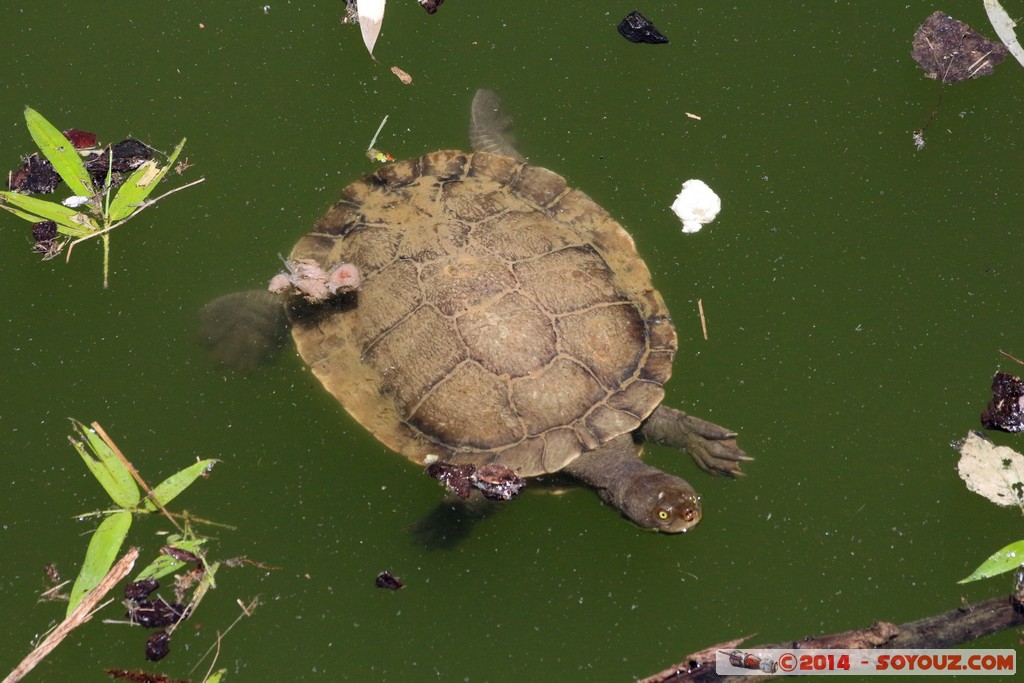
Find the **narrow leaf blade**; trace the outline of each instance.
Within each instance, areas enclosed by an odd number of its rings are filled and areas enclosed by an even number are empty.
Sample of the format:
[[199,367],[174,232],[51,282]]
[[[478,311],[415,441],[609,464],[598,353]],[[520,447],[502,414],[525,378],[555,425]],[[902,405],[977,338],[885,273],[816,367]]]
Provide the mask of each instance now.
[[84,236],[99,230],[99,226],[89,216],[57,203],[51,202],[9,191],[0,191],[0,207],[5,209],[26,220],[33,222],[44,220],[52,220],[58,224],[58,232],[75,237]]
[[138,488],[131,474],[118,457],[94,431],[79,422],[72,420],[73,426],[80,437],[86,440],[69,437],[73,446],[116,505],[127,510],[136,509],[141,498]]
[[88,546],[82,568],[77,577],[72,588],[67,614],[70,615],[88,593],[94,589],[112,567],[130,527],[132,519],[131,512],[119,511],[105,518],[93,533]]
[[981,564],[972,574],[957,583],[961,584],[987,578],[1018,569],[1024,562],[1024,540],[1009,544],[992,555]]
[[157,501],[160,505],[165,506],[219,461],[215,459],[207,459],[198,462],[172,475],[153,488],[153,495],[147,498],[143,503],[143,508],[152,512],[158,509]]
[[165,166],[159,168],[153,160],[148,161],[133,172],[121,186],[110,205],[109,214],[111,220],[116,221],[126,218],[136,211],[155,189],[173,165],[187,140],[183,138],[168,159]]
[[75,195],[92,196],[95,192],[91,179],[80,156],[74,146],[62,133],[40,114],[29,106],[25,108],[25,118],[30,134],[44,156],[50,161],[54,168]]

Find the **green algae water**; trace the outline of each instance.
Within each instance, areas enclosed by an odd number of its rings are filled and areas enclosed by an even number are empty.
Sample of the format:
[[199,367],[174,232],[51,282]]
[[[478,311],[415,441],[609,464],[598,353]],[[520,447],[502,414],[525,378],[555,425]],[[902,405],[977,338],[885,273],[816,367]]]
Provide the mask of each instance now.
[[[262,605],[225,637],[219,662],[233,681],[627,681],[655,672],[695,650],[749,633],[766,643],[918,618],[1010,590],[1008,580],[956,585],[991,553],[1022,535],[1019,512],[993,507],[958,481],[953,443],[977,427],[994,370],[1021,371],[997,352],[1021,353],[1022,75],[1011,59],[988,77],[948,86],[920,151],[911,140],[939,102],[940,84],[925,78],[909,56],[912,33],[935,8],[924,2],[659,3],[640,8],[607,2],[450,3],[430,17],[412,2],[390,3],[373,62],[337,2],[190,3],[83,10],[77,3],[20,3],[5,10],[5,76],[0,83],[0,152],[11,169],[31,148],[22,113],[30,105],[59,126],[93,130],[108,142],[131,134],[167,151],[185,136],[191,175],[207,181],[152,208],[113,234],[110,288],[103,290],[99,246],[77,246],[71,262],[38,260],[25,222],[0,215],[0,379],[0,429],[6,496],[0,507],[0,671],[11,669],[65,609],[61,603],[37,603],[49,562],[73,578],[94,523],[72,517],[105,506],[105,496],[66,441],[70,417],[101,423],[144,474],[157,481],[202,456],[221,459],[211,479],[196,483],[175,505],[236,528],[213,531],[214,557],[246,557],[258,564],[220,571],[217,588],[172,638],[170,657],[151,667],[178,678],[203,676],[189,670],[240,612],[236,602],[259,596]],[[677,538],[642,532],[582,489],[562,496],[525,495],[450,550],[426,550],[407,531],[438,502],[439,486],[369,436],[340,409],[290,349],[269,367],[243,377],[212,366],[195,343],[195,312],[216,295],[265,284],[294,242],[351,181],[375,169],[364,151],[384,115],[390,116],[376,146],[399,159],[467,144],[468,105],[479,86],[496,90],[513,116],[522,153],[590,194],[632,233],[675,319],[681,347],[665,401],[740,432],[740,445],[755,458],[739,482],[709,478],[676,452],[649,447],[648,461],[689,479],[703,495],[704,519],[693,532]],[[26,681],[104,680],[106,668],[144,668],[144,630],[101,623],[124,616],[115,603],[70,637]],[[685,236],[668,206],[687,178],[704,179],[723,199],[719,218],[699,233]],[[614,29],[633,8],[642,10],[671,42],[635,46]],[[129,540],[154,553],[165,523],[137,520]],[[946,8],[991,38],[980,2]],[[373,586],[384,569],[407,585],[394,593]],[[1007,631],[977,645],[1013,648],[1019,636]],[[405,86],[389,70],[397,64],[414,78]],[[995,435],[997,442],[1022,449],[1014,436]]]

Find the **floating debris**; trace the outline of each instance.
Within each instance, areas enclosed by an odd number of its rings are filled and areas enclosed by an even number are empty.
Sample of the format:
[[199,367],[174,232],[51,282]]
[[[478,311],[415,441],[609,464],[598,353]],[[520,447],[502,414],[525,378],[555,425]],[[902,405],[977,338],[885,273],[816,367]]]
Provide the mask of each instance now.
[[146,659],[150,661],[158,661],[166,657],[170,651],[169,645],[170,637],[165,631],[158,631],[150,636],[147,640],[145,655]]
[[625,17],[619,24],[617,28],[619,33],[628,40],[634,43],[659,44],[669,43],[668,39],[645,17],[639,11],[634,11]]
[[993,376],[992,387],[993,397],[987,408],[980,416],[981,422],[985,428],[1004,431],[1013,433],[1024,431],[1024,383],[1021,378],[1004,372],[998,372]]
[[162,554],[166,555],[179,562],[186,563],[196,563],[202,566],[202,562],[200,558],[192,552],[184,549],[171,546],[164,546],[159,550]]
[[990,41],[966,24],[955,19],[940,11],[936,11],[926,19],[916,31],[912,44],[912,56],[928,78],[937,79],[945,83],[952,83],[991,74],[995,66],[1004,60],[1008,52],[1006,46],[999,42]]
[[98,142],[97,137],[94,133],[80,130],[76,128],[73,128],[63,131],[63,134],[72,144],[78,150],[98,148]]
[[997,446],[978,432],[971,431],[958,447],[961,456],[958,465],[958,473],[970,490],[1001,506],[1024,506],[1024,456],[1010,448],[1003,446]]
[[45,259],[50,258],[61,250],[62,244],[57,240],[58,234],[58,227],[55,221],[49,220],[37,222],[32,225],[32,233],[35,244],[33,248],[34,251],[43,255]]
[[132,683],[192,683],[191,678],[190,680],[176,679],[171,678],[159,673],[136,670],[132,670],[108,668],[104,670],[107,675],[116,680],[123,680]]
[[997,0],[984,0],[984,7],[991,23],[997,35],[1013,56],[1024,66],[1024,51],[1019,42],[1014,29],[1016,24]]
[[154,579],[145,579],[127,584],[124,593],[126,599],[134,601],[144,600],[160,586],[159,582]]
[[404,587],[405,584],[397,577],[385,570],[378,574],[375,579],[375,584],[377,587],[392,590],[398,590]]
[[404,85],[409,85],[413,82],[412,76],[397,66],[394,66],[390,69],[393,74],[395,74]]
[[158,598],[154,600],[130,600],[126,616],[130,622],[148,628],[161,628],[175,624],[189,617],[189,609],[181,603],[169,603],[162,598]]
[[375,44],[380,32],[385,11],[386,0],[358,0],[356,7],[360,29],[364,44],[372,58]]
[[699,231],[704,225],[713,221],[721,210],[721,201],[718,195],[703,181],[696,179],[690,179],[683,183],[681,190],[670,208],[679,217],[683,224],[682,232],[687,233],[694,233]]
[[301,294],[308,302],[316,304],[323,303],[336,295],[355,290],[361,283],[361,275],[355,264],[345,263],[338,264],[326,270],[313,259],[299,259],[291,260],[280,257],[287,270],[274,276],[267,287],[272,294]]
[[49,194],[54,192],[61,181],[60,177],[48,160],[41,158],[36,153],[23,158],[21,166],[15,171],[10,173],[8,177],[8,189],[25,194]]
[[443,483],[447,489],[463,500],[468,499],[474,488],[480,491],[488,500],[508,501],[515,497],[525,486],[524,480],[508,468],[500,465],[486,465],[478,468],[471,464],[456,464],[435,460],[427,466],[425,473]]
[[492,464],[476,468],[476,478],[473,485],[482,492],[484,496],[490,500],[510,501],[526,486],[524,480],[507,467]]
[[428,14],[434,14],[437,10],[440,5],[443,4],[444,0],[418,0],[419,4],[426,10]]
[[370,160],[377,161],[381,163],[394,162],[394,157],[387,153],[379,150],[375,147],[377,140],[390,115],[385,115],[378,127],[369,144],[366,151],[366,155]]
[[468,499],[471,493],[471,478],[476,468],[471,464],[458,465],[438,460],[429,464],[425,470],[427,475],[438,480],[450,491],[463,500]]

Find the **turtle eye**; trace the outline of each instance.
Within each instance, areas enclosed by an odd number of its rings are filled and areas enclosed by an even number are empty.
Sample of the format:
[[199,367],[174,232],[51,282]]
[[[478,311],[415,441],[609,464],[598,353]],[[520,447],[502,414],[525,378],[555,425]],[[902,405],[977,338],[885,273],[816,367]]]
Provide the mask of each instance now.
[[665,509],[659,509],[657,512],[657,516],[660,520],[664,521],[669,519],[670,515],[669,511]]

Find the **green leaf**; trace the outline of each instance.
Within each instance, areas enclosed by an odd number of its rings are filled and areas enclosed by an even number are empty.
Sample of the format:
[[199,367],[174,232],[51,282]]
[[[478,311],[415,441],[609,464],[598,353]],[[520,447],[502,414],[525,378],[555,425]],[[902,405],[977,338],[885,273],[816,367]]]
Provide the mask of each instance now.
[[204,683],[221,683],[223,677],[227,672],[227,668],[223,668],[218,670],[205,679]]
[[1024,539],[1008,545],[995,553],[983,562],[972,574],[957,583],[961,584],[994,576],[1018,569],[1024,562]]
[[0,208],[5,209],[26,220],[34,223],[43,220],[54,220],[58,225],[58,232],[75,237],[82,237],[100,229],[92,218],[82,213],[58,203],[47,201],[13,192],[5,191],[0,191]]
[[94,532],[88,546],[82,568],[73,585],[67,612],[69,616],[88,593],[94,589],[109,571],[115,561],[132,522],[132,514],[126,511],[120,511],[112,514],[102,521]]
[[198,462],[172,475],[153,488],[153,494],[143,502],[143,508],[154,513],[158,508],[157,501],[161,505],[165,506],[219,461],[214,459],[207,459]]
[[[158,579],[177,571],[187,564],[161,552],[157,559],[144,568],[134,580],[139,581],[147,579]],[[205,543],[205,539],[180,540],[180,537],[172,536],[167,539],[166,544],[198,555],[202,545]]]
[[128,217],[140,207],[157,186],[173,165],[187,140],[183,138],[168,159],[166,165],[161,168],[157,166],[156,162],[149,160],[133,172],[121,186],[109,207],[109,219],[113,221],[121,220]]
[[40,114],[31,108],[26,106],[25,117],[30,134],[44,156],[50,161],[54,168],[75,195],[89,197],[96,193],[81,157],[71,142],[55,127]]
[[131,474],[124,464],[96,432],[76,420],[72,420],[73,426],[80,438],[76,439],[74,435],[68,438],[95,477],[103,487],[116,505],[126,510],[133,510],[138,506],[141,497],[137,486]]

